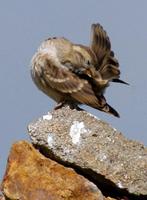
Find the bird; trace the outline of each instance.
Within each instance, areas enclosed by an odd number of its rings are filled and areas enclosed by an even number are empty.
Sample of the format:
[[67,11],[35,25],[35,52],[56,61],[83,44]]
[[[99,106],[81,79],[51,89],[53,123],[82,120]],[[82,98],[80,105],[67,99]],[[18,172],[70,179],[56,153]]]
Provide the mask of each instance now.
[[43,41],[31,60],[31,75],[34,82],[38,88],[51,98],[57,102],[55,109],[58,109],[67,104],[72,108],[80,109],[78,105],[85,104],[96,109],[107,113],[117,117],[120,117],[118,112],[108,104],[104,95],[106,88],[109,86],[110,82],[118,82],[128,84],[120,79],[120,73],[119,64],[117,60],[114,55],[114,53],[111,49],[111,45],[110,40],[106,32],[100,24],[91,24],[91,41],[89,46],[84,46],[86,45],[72,43],[71,41],[63,37],[57,37],[49,38]]

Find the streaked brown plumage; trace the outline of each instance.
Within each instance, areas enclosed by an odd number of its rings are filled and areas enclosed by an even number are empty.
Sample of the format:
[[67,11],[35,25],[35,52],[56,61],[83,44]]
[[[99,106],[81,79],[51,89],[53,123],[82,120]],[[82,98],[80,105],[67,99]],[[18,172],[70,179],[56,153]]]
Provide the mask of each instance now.
[[68,40],[64,38],[50,38],[42,43],[38,50],[32,59],[32,69],[31,71],[32,77],[38,88],[58,103],[58,107],[62,106],[64,103],[68,103],[72,105],[85,104],[97,109],[111,114],[115,116],[119,117],[119,114],[111,106],[107,104],[106,100],[103,95],[105,90],[108,86],[110,81],[121,82],[124,82],[119,79],[120,71],[118,62],[114,56],[114,54],[111,50],[111,45],[108,37],[106,33],[103,29],[101,25],[97,24],[92,24],[92,39],[90,47],[88,47],[81,45],[77,45],[72,43]]

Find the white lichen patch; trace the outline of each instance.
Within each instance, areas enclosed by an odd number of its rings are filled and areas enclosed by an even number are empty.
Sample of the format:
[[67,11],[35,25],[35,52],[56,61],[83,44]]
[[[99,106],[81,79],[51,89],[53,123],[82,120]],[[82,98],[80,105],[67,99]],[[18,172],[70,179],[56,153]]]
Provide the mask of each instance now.
[[49,147],[53,147],[54,139],[53,141],[53,136],[49,133],[47,138],[47,142]]
[[118,182],[117,185],[119,188],[123,188],[123,186],[121,182]]
[[106,154],[102,153],[100,153],[99,156],[99,160],[102,162],[107,159],[107,158]]
[[88,115],[98,120],[99,120],[101,119],[96,116],[90,113],[88,113]]
[[116,132],[117,132],[117,129],[115,128],[112,129]]
[[43,120],[51,120],[52,118],[52,114],[48,112],[48,114],[47,115],[43,115]]
[[80,142],[81,134],[87,133],[88,131],[85,127],[84,122],[74,121],[72,125],[71,124],[70,132],[71,133],[69,133],[72,139],[73,144],[79,144]]

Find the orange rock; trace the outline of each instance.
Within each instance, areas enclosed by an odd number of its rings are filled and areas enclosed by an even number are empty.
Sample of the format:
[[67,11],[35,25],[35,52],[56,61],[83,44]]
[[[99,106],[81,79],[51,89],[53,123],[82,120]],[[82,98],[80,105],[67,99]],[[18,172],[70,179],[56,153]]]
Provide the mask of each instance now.
[[9,156],[6,173],[5,174],[2,185],[2,190],[5,195],[10,199],[25,200],[64,200],[62,199],[69,200],[103,200],[104,198],[101,193],[95,185],[83,177],[79,175],[73,170],[65,167],[61,165],[56,162],[46,158],[42,155],[30,144],[24,141],[20,141],[13,145]]

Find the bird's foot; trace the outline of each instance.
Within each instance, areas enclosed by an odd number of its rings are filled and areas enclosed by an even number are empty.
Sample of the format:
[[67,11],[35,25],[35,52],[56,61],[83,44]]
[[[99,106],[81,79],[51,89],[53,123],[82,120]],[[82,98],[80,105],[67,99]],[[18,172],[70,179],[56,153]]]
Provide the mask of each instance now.
[[65,103],[66,102],[59,102],[54,108],[54,110],[57,110],[63,107]]
[[69,101],[62,101],[64,102],[60,102],[55,106],[54,110],[60,109],[60,108],[64,107],[69,106],[70,109],[75,109],[79,111],[80,111],[84,110],[78,106],[77,103]]

